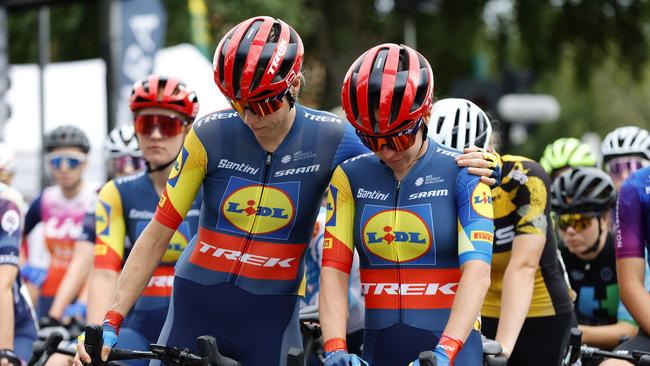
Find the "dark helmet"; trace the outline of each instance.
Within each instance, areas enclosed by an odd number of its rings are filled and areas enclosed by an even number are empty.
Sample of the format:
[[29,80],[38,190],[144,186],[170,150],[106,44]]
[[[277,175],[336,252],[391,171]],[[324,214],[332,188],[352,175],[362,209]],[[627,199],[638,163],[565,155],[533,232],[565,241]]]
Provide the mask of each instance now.
[[130,109],[135,112],[142,108],[155,107],[176,111],[185,116],[190,123],[193,122],[199,111],[199,102],[196,93],[178,79],[162,77],[158,75],[152,74],[145,80],[138,81],[133,85],[130,100]]
[[601,170],[593,167],[579,167],[564,172],[557,177],[553,182],[551,190],[551,204],[554,211],[560,214],[576,213],[589,214],[600,214],[607,211],[616,204],[617,192],[610,176]]
[[213,62],[214,79],[217,86],[226,98],[247,101],[259,101],[277,97],[288,90],[292,82],[299,74],[302,65],[304,49],[301,39],[296,31],[284,21],[266,16],[260,16],[248,19],[240,23],[231,30],[221,40],[215,52]]
[[386,135],[395,134],[413,128],[418,120],[430,112],[434,89],[433,73],[428,61],[420,54],[409,46],[386,43],[374,47],[364,53],[352,64],[345,77],[342,89],[342,106],[348,120],[360,133],[367,135]]
[[78,127],[70,125],[63,125],[65,126],[60,126],[49,132],[45,137],[44,145],[46,152],[50,152],[57,148],[64,147],[79,147],[84,153],[88,153],[90,149],[90,144],[86,134]]

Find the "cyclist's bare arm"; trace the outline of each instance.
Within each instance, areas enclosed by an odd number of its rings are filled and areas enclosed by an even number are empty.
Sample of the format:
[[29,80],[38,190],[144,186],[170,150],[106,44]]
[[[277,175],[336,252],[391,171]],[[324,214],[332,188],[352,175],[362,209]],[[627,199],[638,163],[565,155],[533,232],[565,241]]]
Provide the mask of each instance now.
[[620,340],[623,336],[634,337],[637,333],[638,327],[626,321],[620,321],[614,324],[597,326],[581,325],[579,327],[582,332],[582,342],[590,346],[610,350],[614,348],[619,344]]
[[324,340],[336,338],[346,339],[346,327],[348,315],[348,289],[349,275],[337,269],[330,267],[323,267],[321,273],[321,280],[319,298],[319,310],[321,327]]
[[66,307],[76,299],[92,268],[94,252],[94,243],[86,241],[76,241],[74,247],[73,257],[56,294],[51,307],[49,311],[49,315],[60,320]]
[[546,236],[531,234],[525,234],[514,237],[512,245],[512,254],[504,274],[501,299],[501,311],[495,340],[503,347],[503,354],[509,356],[513,349],[526,317],[532,298],[535,276],[546,241]]
[[89,285],[89,297],[87,307],[87,321],[90,323],[101,324],[106,313],[108,311],[111,304],[111,298],[117,286],[119,276],[119,272],[107,269],[94,268],[91,274]]
[[622,301],[634,319],[646,333],[650,332],[650,295],[646,290],[644,286],[645,262],[645,258],[622,258],[616,260],[617,273],[620,295]]
[[0,349],[13,349],[14,327],[14,312],[13,308],[14,304],[13,297],[13,284],[18,273],[18,270],[16,266],[8,265],[0,265],[0,309],[2,309],[0,312]]
[[482,305],[485,296],[490,285],[490,265],[482,260],[469,260],[460,266],[461,276],[451,310],[450,317],[444,330],[444,334],[458,338],[464,341],[469,335],[474,325]]

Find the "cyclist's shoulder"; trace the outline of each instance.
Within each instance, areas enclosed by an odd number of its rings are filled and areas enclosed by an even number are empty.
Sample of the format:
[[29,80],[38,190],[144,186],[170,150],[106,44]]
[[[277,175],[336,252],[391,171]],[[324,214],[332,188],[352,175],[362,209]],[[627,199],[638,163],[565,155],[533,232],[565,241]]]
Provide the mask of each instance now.
[[444,145],[437,142],[433,139],[429,137],[428,139],[429,145],[428,149],[426,154],[440,158],[444,160],[449,160],[455,164],[455,157],[462,155],[461,151]]
[[637,190],[650,193],[650,165],[637,171],[632,174],[627,178],[622,187],[627,189]]
[[22,210],[25,204],[24,199],[21,193],[16,189],[12,187],[2,183],[0,183],[0,199],[12,202],[13,203]]
[[369,153],[361,154],[345,160],[339,165],[340,169],[347,173],[351,171],[355,171],[359,172],[359,169],[368,167],[372,165],[379,164],[380,160],[376,156],[374,153],[370,152]]
[[300,104],[295,104],[296,110],[296,119],[309,122],[314,123],[320,127],[329,127],[343,129],[347,123],[342,119],[336,115],[330,112],[315,109],[304,106]]
[[541,164],[527,157],[516,155],[501,155],[500,159],[503,165],[502,170],[502,177],[508,177],[517,181],[522,185],[527,185],[532,180],[529,178],[538,178],[534,180],[537,182],[541,180],[547,188],[550,186],[550,179]]
[[146,183],[148,179],[146,171],[141,171],[139,172],[113,179],[112,182],[120,191],[129,190],[142,185]]

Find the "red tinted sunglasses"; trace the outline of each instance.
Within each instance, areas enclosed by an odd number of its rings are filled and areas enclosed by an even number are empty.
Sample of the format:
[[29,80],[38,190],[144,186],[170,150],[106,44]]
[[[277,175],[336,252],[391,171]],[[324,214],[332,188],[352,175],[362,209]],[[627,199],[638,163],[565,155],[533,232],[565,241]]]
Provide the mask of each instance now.
[[160,115],[153,114],[151,115],[138,115],[135,119],[134,125],[136,133],[148,136],[152,134],[157,127],[163,137],[173,137],[183,132],[183,127],[187,125],[188,122],[179,117],[174,116]]
[[379,136],[367,135],[362,133],[357,130],[356,132],[362,143],[373,152],[377,152],[381,150],[383,146],[387,146],[390,149],[396,151],[404,151],[411,147],[414,143],[418,132],[422,124],[422,119],[419,119],[412,128],[392,135]]
[[286,92],[282,93],[275,97],[267,99],[263,101],[248,102],[240,101],[232,99],[228,99],[229,102],[233,108],[233,109],[237,111],[239,115],[243,117],[245,110],[250,110],[254,114],[261,117],[268,115],[277,111],[283,107],[284,103],[283,97],[286,95],[292,100],[291,95],[288,90]]

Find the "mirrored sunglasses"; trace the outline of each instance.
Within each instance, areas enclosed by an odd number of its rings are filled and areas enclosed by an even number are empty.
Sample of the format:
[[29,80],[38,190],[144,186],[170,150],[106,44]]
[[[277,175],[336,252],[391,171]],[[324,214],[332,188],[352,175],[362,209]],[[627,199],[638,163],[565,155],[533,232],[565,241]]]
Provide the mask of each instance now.
[[559,215],[558,220],[558,226],[562,231],[566,230],[571,227],[578,232],[582,231],[591,225],[592,220],[595,216],[584,215],[575,213],[577,214],[567,214]]
[[621,176],[627,172],[632,173],[643,168],[646,165],[644,160],[638,157],[623,157],[617,158],[611,160],[604,165],[608,173],[612,176],[617,177]]
[[411,147],[415,142],[417,134],[422,124],[422,119],[419,119],[411,129],[400,132],[396,134],[381,136],[376,136],[364,134],[357,130],[356,132],[362,143],[373,152],[378,152],[385,146],[394,151],[404,151]]
[[133,173],[142,169],[145,167],[145,161],[140,157],[136,157],[128,155],[120,156],[121,157],[112,158],[112,167],[113,171],[117,174],[128,174]]
[[79,154],[49,154],[48,157],[48,161],[51,167],[57,170],[61,170],[64,165],[69,169],[75,169],[79,167],[82,163],[86,161],[86,156]]
[[288,90],[282,93],[275,97],[267,99],[263,101],[248,102],[232,99],[228,99],[229,103],[237,113],[241,116],[243,116],[246,110],[250,110],[254,115],[262,117],[273,113],[279,110],[283,107],[284,103],[283,97],[286,95],[290,95]]
[[162,115],[154,114],[149,115],[140,115],[136,116],[134,123],[136,133],[147,136],[151,135],[154,131],[157,128],[163,137],[172,137],[182,133],[183,131],[183,127],[189,123],[182,118],[175,116]]

